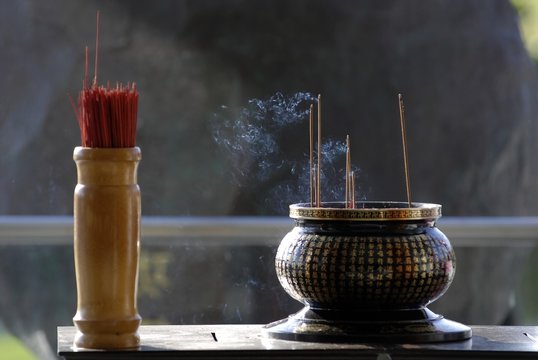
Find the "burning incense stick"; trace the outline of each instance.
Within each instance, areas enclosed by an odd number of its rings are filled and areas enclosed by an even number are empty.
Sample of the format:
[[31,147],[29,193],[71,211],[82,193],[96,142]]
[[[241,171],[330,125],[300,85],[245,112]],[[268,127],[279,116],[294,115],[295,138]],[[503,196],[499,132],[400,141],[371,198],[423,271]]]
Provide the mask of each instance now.
[[83,88],[79,93],[77,105],[70,99],[81,131],[81,145],[85,147],[114,148],[134,147],[136,140],[136,128],[138,105],[138,94],[135,83],[129,83],[125,85],[118,83],[112,88],[108,83],[106,87],[97,85],[99,34],[99,11],[97,17],[96,45],[94,77],[91,87],[88,82],[88,50],[86,46],[85,55],[85,77],[83,81]]
[[406,190],[408,203],[408,207],[411,207],[411,199],[410,182],[409,171],[408,152],[407,145],[406,128],[404,108],[403,100],[403,96],[400,94],[398,94],[399,105],[402,142],[404,161],[404,165],[406,186]]
[[315,200],[315,190],[313,176],[314,176],[313,169],[313,145],[314,141],[313,120],[313,104],[311,104],[309,111],[309,171],[310,193],[310,206],[313,207]]
[[318,164],[317,167],[316,191],[316,206],[321,208],[321,186],[320,188],[321,180],[321,137],[321,96],[322,95],[318,94],[318,102],[317,107],[318,123],[317,132],[318,130],[317,159]]
[[354,209],[355,207],[355,172],[353,171],[351,171],[351,208]]
[[348,134],[346,137],[346,158],[345,181],[345,207],[351,209],[355,208],[355,174],[352,170],[351,153],[351,149],[350,138]]
[[[310,207],[321,207],[321,159],[322,155],[321,132],[321,95],[318,95],[317,114],[317,144],[316,159],[314,159],[314,114],[312,103],[309,109],[309,174],[310,196]],[[353,209],[356,207],[355,200],[356,191],[355,190],[355,174],[352,170],[350,136],[346,135],[346,142],[345,188],[344,207]],[[314,164],[314,160],[317,160],[317,164]]]
[[350,144],[350,139],[348,134],[346,137],[346,148],[345,181],[345,208],[350,207],[351,195],[351,158],[350,151],[351,153]]
[[[317,189],[318,185],[317,174],[316,176],[317,167],[315,163],[312,168],[312,172],[310,175],[310,181],[312,181],[312,189]],[[316,205],[317,207],[317,195],[315,191],[314,193],[314,198],[311,206],[313,207]]]

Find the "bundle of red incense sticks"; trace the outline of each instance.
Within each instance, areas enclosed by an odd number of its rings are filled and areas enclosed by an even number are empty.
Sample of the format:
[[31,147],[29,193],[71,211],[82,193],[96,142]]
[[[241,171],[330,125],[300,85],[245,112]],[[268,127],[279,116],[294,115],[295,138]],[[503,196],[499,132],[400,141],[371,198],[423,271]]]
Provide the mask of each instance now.
[[80,92],[78,100],[78,106],[76,110],[77,118],[81,132],[81,144],[85,147],[118,148],[131,147],[135,147],[138,100],[138,94],[135,83],[126,85],[118,84],[114,87],[106,86],[107,87],[95,85],[85,88]]
[[85,77],[83,81],[83,88],[79,93],[77,106],[71,101],[81,130],[81,143],[82,147],[115,148],[135,147],[136,138],[136,129],[138,105],[138,94],[135,83],[129,83],[125,85],[118,83],[113,88],[108,83],[106,87],[97,85],[99,12],[97,15],[97,26],[94,83],[90,86],[88,80],[88,51],[86,47],[86,54]]

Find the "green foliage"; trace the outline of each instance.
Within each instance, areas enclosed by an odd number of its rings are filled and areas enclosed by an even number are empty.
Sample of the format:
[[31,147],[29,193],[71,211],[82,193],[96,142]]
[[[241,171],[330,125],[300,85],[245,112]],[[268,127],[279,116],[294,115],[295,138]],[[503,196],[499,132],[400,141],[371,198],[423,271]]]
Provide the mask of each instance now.
[[172,256],[169,251],[143,251],[140,256],[140,266],[139,277],[140,281],[139,292],[139,296],[147,296],[153,299],[158,299],[163,296],[171,285],[171,283],[167,273],[168,266],[172,260]]
[[[523,277],[521,285],[518,294],[518,298],[520,302],[519,319],[517,320],[523,324],[530,325],[535,324],[538,320],[538,285],[538,275],[535,266],[538,260],[538,249],[535,249],[532,254]],[[512,4],[519,14],[520,22],[520,27],[524,43],[528,51],[534,62],[538,64],[538,1],[534,0],[511,0]]]
[[33,360],[37,359],[29,350],[25,348],[23,344],[20,341],[6,333],[0,333],[0,355],[1,359],[6,360]]
[[534,0],[511,0],[512,4],[518,13],[520,20],[520,28],[524,42],[529,53],[535,62],[538,61],[538,1]]
[[524,271],[517,297],[520,304],[519,303],[518,325],[536,325],[538,321],[538,275],[536,271],[536,265],[538,262],[538,249],[534,249]]

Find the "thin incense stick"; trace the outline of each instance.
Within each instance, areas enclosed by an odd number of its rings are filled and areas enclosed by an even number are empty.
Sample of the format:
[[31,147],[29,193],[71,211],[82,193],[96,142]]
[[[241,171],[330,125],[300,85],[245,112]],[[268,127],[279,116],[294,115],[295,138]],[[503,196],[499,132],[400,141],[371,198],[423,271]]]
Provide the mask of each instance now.
[[[317,167],[315,163],[313,166],[313,172],[311,175],[312,185],[314,189],[317,189]],[[317,207],[317,195],[315,195],[315,203]]]
[[347,135],[346,138],[346,162],[345,167],[346,165],[345,172],[345,206],[346,208],[350,207],[351,191],[351,183],[350,174],[351,168],[350,163],[351,165],[350,152],[350,142],[349,135]]
[[409,169],[408,152],[407,145],[406,126],[404,109],[403,98],[402,94],[398,94],[399,105],[402,142],[404,161],[404,165],[406,186],[406,190],[408,203],[408,207],[411,207],[411,195],[410,184]]
[[354,209],[355,207],[355,172],[353,171],[351,171],[351,208]]
[[309,172],[310,194],[310,206],[312,207],[314,206],[315,196],[314,192],[315,192],[313,177],[313,146],[314,142],[313,119],[313,104],[311,103],[309,113]]
[[89,64],[88,57],[88,48],[86,45],[85,50],[85,74],[83,82],[83,89],[87,89],[89,87],[88,82],[88,68]]
[[97,11],[96,18],[96,32],[95,59],[94,78],[93,85],[95,86],[97,85],[98,65],[98,59],[99,39],[99,17],[100,13],[101,12]]
[[316,191],[316,206],[321,208],[321,186],[320,188],[321,180],[321,130],[322,132],[321,123],[321,96],[322,95],[318,94],[318,100],[317,107],[318,115],[318,124],[317,129],[318,133],[317,156],[317,161],[318,163],[317,168]]
[[134,147],[136,142],[136,129],[138,102],[138,92],[134,83],[128,82],[126,86],[118,83],[114,89],[108,82],[106,86],[99,86],[97,82],[98,68],[99,28],[99,12],[97,12],[97,21],[95,60],[95,66],[93,84],[88,83],[88,48],[85,49],[85,71],[83,83],[83,88],[79,93],[77,105],[70,98],[81,132],[81,145],[85,147],[115,148]]

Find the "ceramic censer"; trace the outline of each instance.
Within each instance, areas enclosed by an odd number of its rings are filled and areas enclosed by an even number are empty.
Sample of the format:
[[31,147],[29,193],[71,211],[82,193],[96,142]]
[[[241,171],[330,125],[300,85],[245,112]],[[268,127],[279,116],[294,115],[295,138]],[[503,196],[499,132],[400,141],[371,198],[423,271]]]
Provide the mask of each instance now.
[[345,207],[343,202],[323,203],[321,207],[312,207],[308,204],[295,204],[290,206],[290,216],[295,222],[295,228],[285,236],[278,249],[276,257],[276,270],[279,281],[287,293],[306,305],[301,311],[285,319],[266,325],[265,332],[269,337],[288,340],[334,342],[434,342],[464,340],[471,337],[471,328],[429,311],[426,306],[441,296],[447,290],[455,274],[455,254],[448,239],[434,224],[441,215],[441,205],[424,203],[382,202],[357,202],[353,208]]

